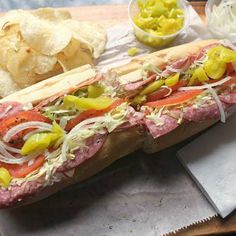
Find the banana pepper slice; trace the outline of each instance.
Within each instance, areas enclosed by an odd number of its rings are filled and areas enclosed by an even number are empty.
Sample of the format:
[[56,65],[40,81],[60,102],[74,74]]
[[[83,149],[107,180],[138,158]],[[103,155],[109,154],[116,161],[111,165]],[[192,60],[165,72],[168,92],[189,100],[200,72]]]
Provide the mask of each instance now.
[[89,85],[88,88],[88,97],[91,98],[96,98],[102,95],[104,91],[104,90],[101,86],[93,85]]
[[39,151],[44,150],[56,144],[57,141],[63,137],[64,133],[64,132],[59,125],[55,122],[54,121],[51,132],[39,133],[34,134],[29,137],[24,144],[21,150],[21,154],[23,155],[27,155],[31,153]]
[[0,167],[0,186],[5,187],[3,188],[7,188],[8,187],[10,183],[12,178],[9,172],[6,168]]
[[90,110],[88,109],[102,110],[108,108],[113,102],[113,100],[112,99],[107,97],[89,98],[80,98],[72,95],[68,95],[64,97],[63,102],[63,106],[67,109],[73,108],[79,110]]

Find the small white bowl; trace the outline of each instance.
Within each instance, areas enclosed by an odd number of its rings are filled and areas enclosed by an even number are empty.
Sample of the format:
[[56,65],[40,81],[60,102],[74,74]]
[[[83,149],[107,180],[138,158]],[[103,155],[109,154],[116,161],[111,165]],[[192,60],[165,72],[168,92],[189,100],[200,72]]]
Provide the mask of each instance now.
[[[232,30],[227,23],[225,25],[223,20],[224,18],[223,12],[221,11],[217,13],[216,11],[213,11],[214,7],[216,6],[216,7],[224,1],[224,2],[227,1],[232,3],[232,2],[236,4],[236,0],[208,0],[206,6],[205,5],[205,10],[207,22],[208,30],[210,31],[214,38],[221,39],[228,39],[232,42],[235,43],[236,41],[236,27],[235,25],[235,30]],[[215,17],[219,17],[219,21],[218,21],[220,25],[216,24]],[[224,17],[228,17],[228,15]],[[236,19],[236,14],[235,17]]]
[[176,33],[164,36],[157,36],[144,31],[134,23],[133,18],[134,17],[139,13],[139,8],[137,2],[137,0],[132,0],[129,2],[128,9],[128,14],[130,22],[131,22],[134,29],[134,32],[138,40],[147,45],[153,47],[158,48],[162,48],[166,46],[170,43],[182,32],[189,26],[189,9],[185,0],[178,0],[178,4],[181,9],[183,10],[184,14],[184,24],[182,28],[178,31]]

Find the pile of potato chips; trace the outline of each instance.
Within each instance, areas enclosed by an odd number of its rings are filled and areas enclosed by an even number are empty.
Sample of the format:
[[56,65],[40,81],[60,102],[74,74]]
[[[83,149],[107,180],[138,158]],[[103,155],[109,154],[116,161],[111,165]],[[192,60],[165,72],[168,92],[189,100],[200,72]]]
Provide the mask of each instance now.
[[71,15],[68,11],[49,8],[43,8],[29,12],[21,10],[16,10],[8,12],[4,17],[0,18],[0,97],[3,97],[20,89],[31,85],[45,79],[63,72],[85,64],[93,64],[93,59],[98,57],[104,50],[106,42],[106,31],[100,26],[94,23],[84,22],[79,22],[71,19]]

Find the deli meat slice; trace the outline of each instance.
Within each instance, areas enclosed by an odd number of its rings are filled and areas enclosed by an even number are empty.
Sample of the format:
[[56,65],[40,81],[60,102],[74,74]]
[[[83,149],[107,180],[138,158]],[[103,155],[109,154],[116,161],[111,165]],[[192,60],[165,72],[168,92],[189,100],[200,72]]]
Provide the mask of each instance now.
[[179,125],[176,119],[171,117],[167,115],[162,115],[160,118],[160,122],[163,122],[163,124],[158,125],[153,121],[149,119],[145,119],[145,123],[147,127],[153,138],[157,138],[168,133],[173,130],[177,128]]
[[17,102],[6,102],[4,103],[0,103],[0,121],[18,112],[23,110],[23,105]]
[[126,91],[132,91],[137,89],[148,83],[153,81],[154,80],[155,80],[157,75],[151,75],[150,77],[145,80],[142,80],[134,83],[130,83],[125,85],[124,88]]
[[67,171],[76,167],[88,159],[95,155],[98,151],[103,145],[105,141],[106,137],[106,135],[102,134],[98,134],[88,139],[86,143],[86,147],[76,150],[74,154],[75,156],[76,157],[72,160],[69,160],[65,162],[62,166],[57,169],[57,172],[63,172]]
[[183,111],[184,112],[183,117],[184,120],[187,121],[191,122],[191,121],[195,122],[199,122],[204,121],[208,119],[216,119],[220,117],[220,113],[217,104],[214,103],[214,104],[204,107],[199,107],[189,106],[184,108]]
[[160,74],[164,77],[167,77],[168,76],[174,72],[178,72],[180,70],[184,70],[189,67],[192,62],[192,57],[190,56],[185,58],[184,58],[176,61],[172,64],[166,67],[166,69]]
[[43,183],[39,181],[34,181],[30,182],[25,182],[24,184],[11,186],[11,188],[7,189],[0,188],[0,208],[4,208],[9,207],[20,201],[22,199],[26,197],[36,193],[42,189],[43,187]]
[[230,93],[226,95],[221,95],[219,96],[221,101],[228,104],[236,104],[236,93],[234,92],[235,93]]

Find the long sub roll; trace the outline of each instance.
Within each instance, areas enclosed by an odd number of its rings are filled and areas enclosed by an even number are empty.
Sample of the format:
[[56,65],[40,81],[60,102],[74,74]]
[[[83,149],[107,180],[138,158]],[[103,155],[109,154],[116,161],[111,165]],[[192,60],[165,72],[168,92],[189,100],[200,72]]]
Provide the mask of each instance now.
[[115,68],[104,75],[99,74],[90,66],[85,66],[46,80],[9,96],[0,101],[0,208],[13,207],[31,203],[48,196],[67,186],[84,180],[100,171],[118,159],[141,148],[148,153],[159,151],[183,140],[207,128],[219,120],[225,121],[228,114],[234,112],[234,104],[236,103],[234,62],[236,61],[235,48],[231,44],[214,40],[208,40],[167,49],[138,58],[127,65]]
[[159,151],[183,140],[209,127],[220,120],[225,123],[227,117],[235,110],[234,105],[236,101],[235,79],[236,75],[235,69],[236,61],[236,47],[230,43],[225,41],[209,40],[191,43],[167,49],[143,56],[134,60],[129,64],[112,69],[108,74],[116,79],[116,86],[120,89],[116,92],[121,96],[127,96],[136,108],[145,115],[144,120],[144,125],[147,129],[147,135],[143,149],[146,153],[151,153]]

